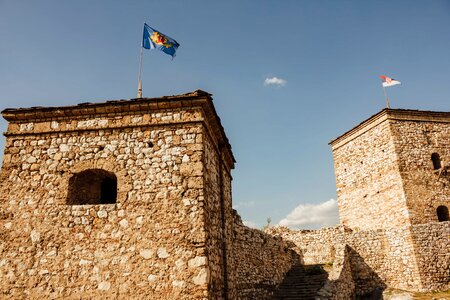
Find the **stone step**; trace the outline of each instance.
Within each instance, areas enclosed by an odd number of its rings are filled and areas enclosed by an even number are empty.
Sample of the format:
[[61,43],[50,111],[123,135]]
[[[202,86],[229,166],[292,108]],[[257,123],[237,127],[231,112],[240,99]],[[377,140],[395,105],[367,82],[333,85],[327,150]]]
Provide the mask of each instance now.
[[272,300],[311,300],[315,299],[316,293],[323,285],[328,277],[328,275],[323,268],[322,265],[295,265],[287,272],[283,281],[275,292]]

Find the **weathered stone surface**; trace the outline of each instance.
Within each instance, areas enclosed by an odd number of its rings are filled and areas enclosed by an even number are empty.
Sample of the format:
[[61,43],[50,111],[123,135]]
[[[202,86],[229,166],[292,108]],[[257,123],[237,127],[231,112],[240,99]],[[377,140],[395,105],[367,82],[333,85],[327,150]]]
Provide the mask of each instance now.
[[[54,109],[21,109],[4,111],[3,115],[10,121],[2,170],[0,209],[0,233],[2,240],[0,247],[0,299],[69,298],[116,299],[221,299],[223,287],[216,291],[209,290],[209,284],[223,275],[221,263],[212,265],[222,259],[221,254],[212,250],[218,241],[205,238],[205,214],[213,223],[221,221],[220,209],[211,214],[206,211],[205,201],[216,206],[205,189],[205,170],[203,163],[206,156],[213,157],[228,174],[234,163],[228,142],[212,105],[210,96],[202,91],[190,94],[155,100],[150,99]],[[221,183],[216,180],[210,190],[219,191]],[[226,146],[221,149],[223,156],[218,157],[219,144]],[[217,177],[219,169],[215,169],[210,176]],[[210,144],[206,151],[204,143],[207,139]]]
[[208,283],[209,281],[209,274],[208,269],[204,268],[202,268],[197,275],[193,277],[193,283],[196,285],[204,285]]
[[274,236],[265,233],[260,230],[249,228],[243,225],[239,215],[234,214],[234,229],[232,253],[229,272],[234,279],[234,293],[230,294],[237,299],[271,299],[273,293],[276,288],[282,281],[285,275],[294,264],[299,261],[300,257],[286,242],[279,237]]
[[140,256],[144,258],[145,259],[149,259],[153,257],[154,253],[154,251],[150,249],[144,249],[140,251]]
[[100,290],[107,291],[111,288],[111,284],[112,283],[103,281],[98,284],[98,289]]
[[[385,109],[331,142],[334,157],[339,209],[341,222],[354,230],[364,230],[365,233],[356,233],[351,236],[362,235],[349,244],[357,242],[356,247],[366,263],[371,264],[376,271],[389,285],[400,288],[419,291],[444,289],[449,287],[450,277],[449,268],[450,261],[449,250],[450,245],[448,221],[438,225],[438,207],[448,210],[450,206],[450,169],[446,162],[450,160],[450,112],[438,112]],[[370,253],[369,249],[377,249],[377,253]]]
[[333,269],[328,279],[332,282],[326,286],[325,290],[333,291],[334,295],[339,294],[338,291],[342,291],[341,298],[331,298],[335,299],[344,299],[353,293],[361,295],[372,291],[377,288],[383,289],[387,286],[399,289],[414,291],[447,290],[449,283],[448,264],[450,257],[450,238],[450,222],[441,222],[415,225],[381,230],[354,231],[342,225],[318,230],[291,230],[282,227],[270,228],[267,232],[273,235],[282,237],[286,241],[294,242],[296,252],[301,256],[302,262],[306,264],[333,264]]
[[208,94],[199,91],[190,94],[152,99],[141,99],[56,108],[6,110],[2,113],[9,122],[1,176],[0,211],[0,298],[5,299],[247,299],[269,299],[290,268],[300,263],[332,265],[328,281],[319,292],[317,299],[351,299],[356,295],[366,295],[386,285],[408,290],[435,290],[449,288],[449,222],[436,222],[436,206],[448,206],[449,188],[447,175],[430,172],[429,152],[439,152],[444,162],[450,155],[448,113],[401,112],[392,110],[375,117],[332,143],[335,162],[340,211],[344,225],[315,231],[295,231],[273,227],[267,233],[246,227],[232,207],[231,174],[234,164],[230,146]]
[[169,257],[170,256],[166,249],[164,248],[158,248],[157,253],[157,254],[159,258],[163,258],[164,259]]
[[153,282],[155,282],[157,280],[157,276],[152,274],[148,276],[148,281]]
[[[438,221],[436,210],[440,206],[449,206],[450,184],[450,170],[446,164],[450,159],[450,113],[409,110],[385,109],[330,143],[333,151],[340,218],[342,223],[354,229],[370,229],[400,227]],[[432,159],[432,154],[437,154],[443,167],[442,172],[436,171]]]
[[33,243],[37,243],[40,242],[41,237],[39,232],[38,232],[34,230],[32,230],[30,236],[31,240]]

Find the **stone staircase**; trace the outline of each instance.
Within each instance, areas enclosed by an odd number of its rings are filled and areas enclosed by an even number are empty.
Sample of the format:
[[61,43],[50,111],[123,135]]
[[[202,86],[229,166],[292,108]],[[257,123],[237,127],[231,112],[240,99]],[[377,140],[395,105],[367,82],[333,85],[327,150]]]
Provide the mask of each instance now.
[[323,269],[322,265],[304,265],[296,264],[289,270],[284,279],[274,294],[272,299],[275,300],[314,300],[317,292],[324,284],[328,276],[327,272]]

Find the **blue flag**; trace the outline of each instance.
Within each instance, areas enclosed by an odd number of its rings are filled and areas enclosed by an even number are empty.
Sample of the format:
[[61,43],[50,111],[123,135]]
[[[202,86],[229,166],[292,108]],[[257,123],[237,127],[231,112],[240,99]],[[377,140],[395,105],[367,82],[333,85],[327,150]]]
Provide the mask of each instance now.
[[152,28],[145,23],[144,22],[143,40],[142,47],[146,49],[158,49],[172,56],[172,58],[175,57],[175,53],[178,47],[180,46],[178,42],[166,35],[165,35],[158,31]]

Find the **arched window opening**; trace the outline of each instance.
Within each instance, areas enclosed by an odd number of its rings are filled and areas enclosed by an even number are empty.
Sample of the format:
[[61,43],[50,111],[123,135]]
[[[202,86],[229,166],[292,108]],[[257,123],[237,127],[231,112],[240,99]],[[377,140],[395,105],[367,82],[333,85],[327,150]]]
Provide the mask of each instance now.
[[116,203],[117,197],[117,178],[113,173],[98,169],[91,169],[76,174],[71,177],[69,181],[69,191],[68,193],[67,204],[76,205],[99,204],[112,204]]
[[448,221],[449,221],[449,212],[448,207],[444,206],[439,206],[437,209],[437,214],[439,222]]
[[435,170],[441,169],[442,165],[441,166],[441,161],[440,157],[438,153],[434,153],[431,155],[431,159],[433,164],[434,171]]

